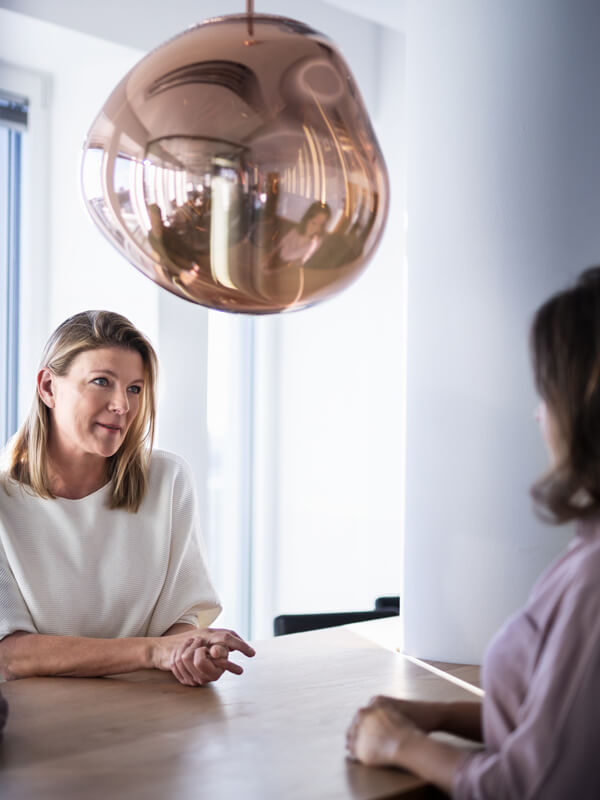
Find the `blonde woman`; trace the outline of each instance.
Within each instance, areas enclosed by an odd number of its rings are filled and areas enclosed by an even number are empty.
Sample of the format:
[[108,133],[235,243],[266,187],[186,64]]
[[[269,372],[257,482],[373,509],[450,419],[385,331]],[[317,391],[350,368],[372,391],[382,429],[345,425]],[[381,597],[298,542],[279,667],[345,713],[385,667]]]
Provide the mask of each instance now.
[[234,632],[207,628],[221,610],[200,549],[193,483],[186,463],[172,454],[152,450],[155,416],[156,355],[149,341],[124,317],[107,311],[87,311],[69,318],[56,329],[46,346],[37,377],[37,388],[29,417],[9,445],[0,488],[0,672],[6,680],[39,675],[98,676],[152,668],[170,671],[180,683],[194,686],[217,680],[226,670],[239,675],[243,668],[229,660],[231,650],[253,656],[255,651]]

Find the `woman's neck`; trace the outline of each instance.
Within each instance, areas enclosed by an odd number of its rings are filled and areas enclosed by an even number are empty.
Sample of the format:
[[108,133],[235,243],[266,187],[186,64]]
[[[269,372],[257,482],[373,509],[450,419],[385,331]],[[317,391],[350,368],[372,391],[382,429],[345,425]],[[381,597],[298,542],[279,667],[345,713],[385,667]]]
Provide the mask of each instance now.
[[47,465],[49,488],[54,496],[69,499],[80,499],[96,491],[106,484],[108,480],[108,460],[104,457],[91,454],[82,454],[78,455],[62,452],[58,447],[49,447]]

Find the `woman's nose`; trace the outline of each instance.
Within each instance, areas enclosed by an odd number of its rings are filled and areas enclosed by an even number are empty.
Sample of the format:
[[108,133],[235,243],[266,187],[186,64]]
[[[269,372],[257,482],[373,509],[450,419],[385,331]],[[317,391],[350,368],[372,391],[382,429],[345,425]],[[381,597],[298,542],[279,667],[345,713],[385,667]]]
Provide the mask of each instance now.
[[538,423],[541,423],[543,419],[545,410],[544,404],[541,400],[536,406],[534,412],[534,417]]
[[117,414],[124,414],[128,412],[129,408],[129,403],[126,391],[115,390],[110,399],[109,404],[109,410]]

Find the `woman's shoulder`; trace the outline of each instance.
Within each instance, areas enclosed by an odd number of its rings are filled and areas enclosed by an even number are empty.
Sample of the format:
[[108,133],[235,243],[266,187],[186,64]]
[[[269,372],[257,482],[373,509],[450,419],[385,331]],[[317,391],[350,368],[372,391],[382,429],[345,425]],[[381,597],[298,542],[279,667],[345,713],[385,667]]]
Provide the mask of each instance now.
[[0,493],[8,492],[9,486],[13,482],[10,476],[10,452],[9,443],[0,448]]
[[582,586],[590,584],[596,588],[600,599],[600,520],[596,517],[589,520],[580,521],[576,527],[576,532],[565,554],[564,563],[565,578],[571,583]]
[[14,501],[14,498],[26,503],[37,497],[34,491],[28,485],[21,483],[10,476],[9,472],[5,470],[0,470],[0,506],[4,503]]
[[159,480],[174,479],[178,477],[191,478],[191,469],[188,463],[185,459],[178,455],[169,451],[155,449],[152,453],[150,461],[150,474],[151,478],[158,478]]
[[527,608],[528,613],[541,624],[545,621],[549,624],[555,617],[559,609],[578,608],[591,609],[600,619],[600,526],[587,524],[584,526],[580,525],[576,535],[565,552],[548,567],[536,584],[532,592]]
[[146,512],[153,513],[152,509],[159,511],[174,503],[176,508],[183,508],[190,504],[194,505],[196,496],[195,479],[191,468],[186,460],[180,456],[171,452],[160,450],[154,450],[150,462],[148,487],[143,505]]

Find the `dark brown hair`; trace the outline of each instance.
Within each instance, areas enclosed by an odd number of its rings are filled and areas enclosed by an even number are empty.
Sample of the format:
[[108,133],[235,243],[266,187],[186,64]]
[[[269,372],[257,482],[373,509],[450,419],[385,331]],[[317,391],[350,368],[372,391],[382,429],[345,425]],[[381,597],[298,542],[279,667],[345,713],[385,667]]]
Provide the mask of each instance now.
[[559,445],[556,461],[550,471],[534,484],[531,491],[539,511],[544,518],[556,524],[600,513],[600,267],[593,267],[582,273],[575,286],[551,297],[536,313],[531,330],[530,345],[536,387],[555,424]]
[[331,216],[331,210],[327,203],[313,202],[304,213],[298,225],[298,232],[305,235],[307,225],[309,221],[320,214],[324,215],[326,218],[325,223],[327,223]]

